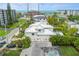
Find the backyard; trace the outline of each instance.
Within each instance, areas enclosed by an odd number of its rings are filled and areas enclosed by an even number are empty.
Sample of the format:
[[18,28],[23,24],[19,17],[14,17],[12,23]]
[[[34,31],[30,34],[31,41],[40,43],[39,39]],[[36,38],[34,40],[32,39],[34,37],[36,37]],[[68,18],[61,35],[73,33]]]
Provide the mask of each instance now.
[[62,56],[79,56],[79,53],[74,47],[70,46],[60,46],[60,50],[59,48],[60,54]]

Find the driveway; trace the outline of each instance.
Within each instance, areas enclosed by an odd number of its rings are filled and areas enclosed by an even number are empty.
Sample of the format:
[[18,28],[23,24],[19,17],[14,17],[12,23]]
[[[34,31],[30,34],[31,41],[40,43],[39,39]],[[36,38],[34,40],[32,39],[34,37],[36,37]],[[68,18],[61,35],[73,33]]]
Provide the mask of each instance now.
[[[55,50],[54,49],[59,47],[55,46],[52,46],[50,42],[33,42],[32,41],[31,46],[30,48],[23,49],[20,55],[21,56],[27,56],[25,55],[30,56],[46,56],[47,55],[48,57],[48,54],[45,53],[44,49],[40,49],[43,48],[45,47],[45,50],[49,49],[50,52],[52,50],[50,49],[51,47],[54,52]],[[59,56],[59,54],[57,50],[56,52],[57,54],[55,55]]]

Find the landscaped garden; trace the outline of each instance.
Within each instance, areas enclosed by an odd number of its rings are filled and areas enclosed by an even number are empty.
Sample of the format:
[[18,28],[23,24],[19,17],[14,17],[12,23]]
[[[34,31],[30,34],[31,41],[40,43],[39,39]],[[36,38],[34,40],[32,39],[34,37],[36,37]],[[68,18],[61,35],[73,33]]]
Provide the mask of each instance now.
[[25,39],[17,40],[14,41],[10,44],[15,44],[16,46],[16,48],[29,48],[31,43],[30,38],[28,37],[23,38]]

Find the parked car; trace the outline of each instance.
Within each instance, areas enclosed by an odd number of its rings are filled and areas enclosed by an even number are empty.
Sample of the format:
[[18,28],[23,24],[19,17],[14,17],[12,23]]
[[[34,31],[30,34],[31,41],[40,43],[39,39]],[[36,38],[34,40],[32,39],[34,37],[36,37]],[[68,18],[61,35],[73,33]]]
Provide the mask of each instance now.
[[17,46],[14,44],[11,44],[7,45],[7,48],[15,48]]
[[0,37],[0,40],[3,40],[3,37]]
[[4,41],[2,42],[0,42],[0,44],[6,44],[6,42]]

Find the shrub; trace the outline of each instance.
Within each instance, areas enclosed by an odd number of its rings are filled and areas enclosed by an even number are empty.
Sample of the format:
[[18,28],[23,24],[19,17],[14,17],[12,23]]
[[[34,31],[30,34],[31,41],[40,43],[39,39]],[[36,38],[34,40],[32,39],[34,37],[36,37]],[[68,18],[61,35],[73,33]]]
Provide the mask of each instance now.
[[66,45],[64,46],[70,45],[74,45],[74,41],[77,40],[77,37],[69,36],[64,36],[54,35],[56,36],[51,36],[50,39],[50,43],[51,41],[52,45],[61,45],[59,46],[63,45],[61,46]]
[[79,51],[79,39],[78,39],[74,41],[74,45]]

